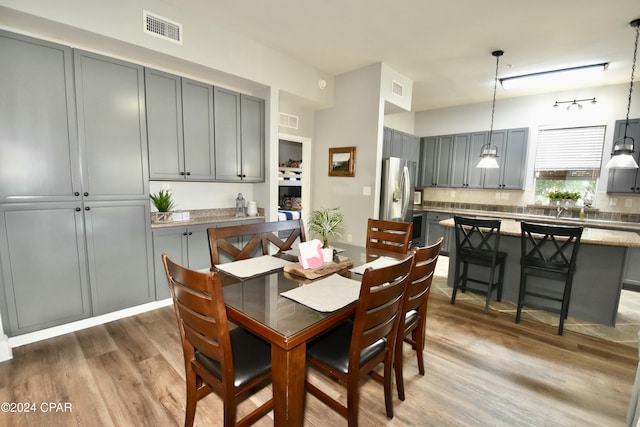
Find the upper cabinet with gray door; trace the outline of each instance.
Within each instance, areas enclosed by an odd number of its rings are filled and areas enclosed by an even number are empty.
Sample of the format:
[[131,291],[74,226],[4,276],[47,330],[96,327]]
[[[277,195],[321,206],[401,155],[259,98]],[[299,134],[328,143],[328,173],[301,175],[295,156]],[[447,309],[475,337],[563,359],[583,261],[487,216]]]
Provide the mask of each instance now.
[[144,94],[144,74],[143,67],[126,62],[79,50],[74,50],[74,60],[76,87],[76,100],[78,111],[78,123],[82,171],[82,191],[85,199],[92,200],[149,199],[148,182],[147,142]]
[[[607,192],[624,193],[640,193],[640,174],[639,169],[609,169],[609,175],[607,188]],[[636,162],[640,163],[640,119],[633,119],[629,121],[629,126],[626,133],[628,137],[634,138],[635,144],[635,152],[633,156]],[[625,135],[625,126],[626,122],[623,119],[615,122],[614,142]],[[605,153],[603,160],[604,165],[609,159],[609,153]]]
[[421,147],[421,152],[419,165],[420,169],[419,178],[419,186],[424,187],[450,187],[450,173],[453,138],[452,134],[447,136],[428,137],[422,138]]
[[484,188],[513,189],[524,190],[526,173],[526,159],[528,143],[528,128],[517,128],[504,131],[494,131],[491,142],[496,144],[498,148],[498,156],[499,169],[485,169],[485,175]]
[[6,32],[0,30],[0,131],[0,202],[54,201],[71,200],[82,190],[79,170],[76,116],[74,97],[72,50],[68,47]]
[[215,172],[216,180],[233,182],[233,181],[256,182],[264,181],[264,145],[265,141],[264,126],[264,100],[240,94],[223,88],[214,87]]
[[152,69],[145,68],[146,101],[149,150],[149,160],[150,180],[177,180],[214,181],[213,86]]
[[451,165],[451,187],[464,188],[482,188],[483,182],[482,170],[476,167],[479,160],[479,156],[482,146],[486,142],[487,133],[475,133],[471,134],[455,134],[453,140],[452,158]]

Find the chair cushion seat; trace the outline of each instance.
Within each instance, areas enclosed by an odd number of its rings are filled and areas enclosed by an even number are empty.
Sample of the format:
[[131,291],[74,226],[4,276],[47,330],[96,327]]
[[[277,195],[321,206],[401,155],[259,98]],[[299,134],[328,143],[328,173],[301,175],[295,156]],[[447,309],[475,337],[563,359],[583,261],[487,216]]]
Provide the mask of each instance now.
[[[270,344],[258,337],[242,328],[238,327],[230,332],[230,336],[232,348],[235,373],[234,386],[239,387],[257,377],[270,371],[271,367],[271,349]],[[221,370],[220,363],[208,357],[202,353],[196,350],[195,359],[217,377],[221,379]]]
[[[307,347],[307,355],[311,358],[322,362],[330,366],[339,372],[348,374],[349,354],[353,325],[353,320],[347,320],[312,342]],[[386,340],[380,339],[361,351],[360,365],[363,365],[385,349],[386,344]]]

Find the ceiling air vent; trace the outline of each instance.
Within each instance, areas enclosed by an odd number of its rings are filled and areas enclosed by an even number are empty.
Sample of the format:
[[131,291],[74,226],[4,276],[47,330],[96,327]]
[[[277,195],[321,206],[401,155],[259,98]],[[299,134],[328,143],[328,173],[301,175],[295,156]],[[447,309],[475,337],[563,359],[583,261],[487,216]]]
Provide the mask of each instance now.
[[395,81],[392,81],[392,93],[398,96],[402,97],[403,95],[404,90],[404,86],[401,84]]
[[280,126],[289,128],[298,129],[298,116],[291,115],[284,113],[280,112],[282,113],[279,113],[280,120]]
[[150,13],[146,11],[143,11],[144,27],[144,32],[176,43],[182,44],[182,25]]

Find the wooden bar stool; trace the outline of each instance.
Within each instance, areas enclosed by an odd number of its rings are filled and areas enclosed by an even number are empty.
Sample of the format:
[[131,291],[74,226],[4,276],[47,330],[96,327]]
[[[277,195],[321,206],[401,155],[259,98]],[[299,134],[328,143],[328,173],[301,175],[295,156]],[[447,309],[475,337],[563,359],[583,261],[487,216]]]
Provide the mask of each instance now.
[[[573,276],[576,268],[576,259],[580,244],[583,227],[579,226],[559,226],[521,222],[521,268],[520,285],[516,318],[516,323],[520,322],[522,308],[527,296],[534,306],[542,300],[550,300],[560,304],[560,316],[558,334],[562,336],[564,321],[568,315]],[[530,286],[527,280],[527,276],[535,276],[546,279]],[[556,307],[547,307],[553,310]]]

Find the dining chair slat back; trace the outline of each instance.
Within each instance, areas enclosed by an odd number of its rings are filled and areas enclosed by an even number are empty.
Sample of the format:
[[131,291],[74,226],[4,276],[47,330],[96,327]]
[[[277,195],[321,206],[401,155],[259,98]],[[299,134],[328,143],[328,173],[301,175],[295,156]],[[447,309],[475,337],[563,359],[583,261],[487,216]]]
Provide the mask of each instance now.
[[366,246],[369,249],[381,250],[391,252],[404,254],[408,252],[411,240],[413,223],[409,222],[392,221],[369,218],[367,227]]
[[207,228],[211,262],[212,267],[224,262],[241,260],[263,255],[268,255],[272,243],[277,249],[278,253],[292,249],[295,242],[306,242],[306,236],[302,219],[292,220],[244,224],[211,228]]

